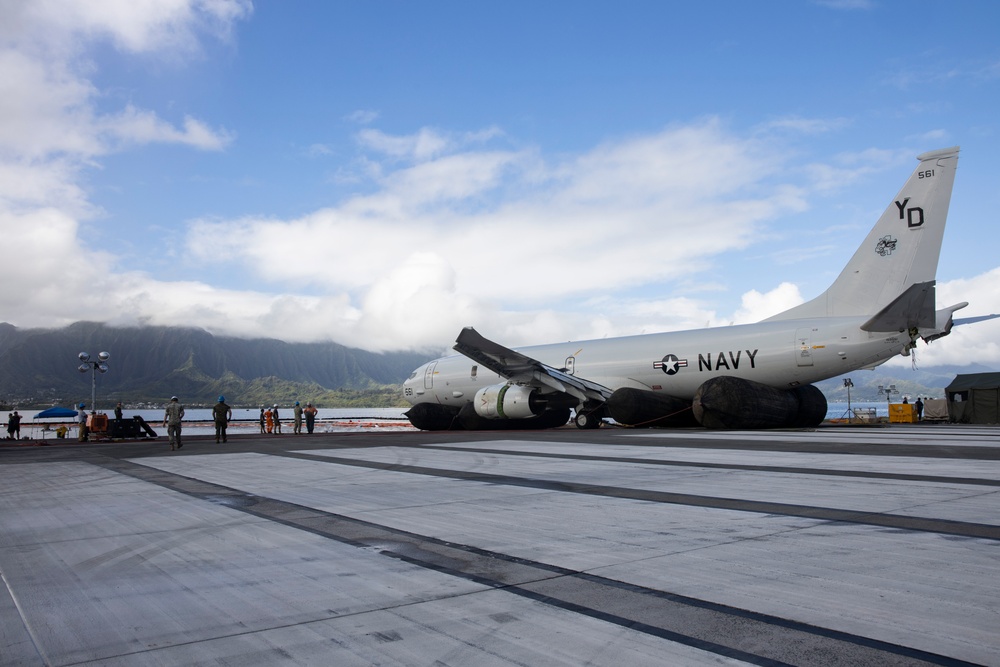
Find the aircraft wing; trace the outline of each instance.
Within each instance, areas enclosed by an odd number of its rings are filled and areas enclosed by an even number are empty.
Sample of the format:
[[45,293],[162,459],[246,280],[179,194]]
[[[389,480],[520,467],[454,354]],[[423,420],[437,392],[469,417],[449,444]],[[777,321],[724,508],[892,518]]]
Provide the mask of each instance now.
[[612,390],[602,385],[574,376],[489,340],[470,327],[465,327],[457,337],[454,349],[506,379],[515,382],[539,385],[574,396],[582,402],[590,400],[604,402],[610,397]]

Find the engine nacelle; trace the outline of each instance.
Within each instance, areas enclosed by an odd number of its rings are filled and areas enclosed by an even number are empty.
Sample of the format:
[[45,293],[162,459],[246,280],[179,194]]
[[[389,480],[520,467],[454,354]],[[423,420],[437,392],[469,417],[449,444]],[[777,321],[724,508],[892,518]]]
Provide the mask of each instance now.
[[521,385],[501,384],[482,388],[476,394],[473,402],[477,416],[489,419],[524,419],[534,417],[544,412],[544,407],[538,404],[537,393],[535,389]]

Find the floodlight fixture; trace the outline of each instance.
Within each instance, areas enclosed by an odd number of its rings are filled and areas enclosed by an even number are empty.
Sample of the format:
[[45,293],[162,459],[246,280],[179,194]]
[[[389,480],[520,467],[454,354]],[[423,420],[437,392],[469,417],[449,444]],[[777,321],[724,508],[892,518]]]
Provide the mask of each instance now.
[[81,373],[92,372],[92,391],[91,410],[96,412],[96,376],[99,371],[102,375],[109,371],[109,367],[106,362],[110,359],[110,353],[103,351],[98,354],[98,360],[91,360],[90,354],[86,352],[81,352],[77,355],[79,360],[83,362],[77,368]]

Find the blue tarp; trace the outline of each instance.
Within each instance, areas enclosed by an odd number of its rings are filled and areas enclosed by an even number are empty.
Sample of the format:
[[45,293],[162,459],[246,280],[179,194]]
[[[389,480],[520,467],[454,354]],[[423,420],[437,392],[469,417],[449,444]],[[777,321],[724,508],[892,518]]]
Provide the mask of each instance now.
[[44,418],[68,418],[75,417],[78,415],[77,411],[58,406],[50,408],[38,413],[34,417],[35,419]]

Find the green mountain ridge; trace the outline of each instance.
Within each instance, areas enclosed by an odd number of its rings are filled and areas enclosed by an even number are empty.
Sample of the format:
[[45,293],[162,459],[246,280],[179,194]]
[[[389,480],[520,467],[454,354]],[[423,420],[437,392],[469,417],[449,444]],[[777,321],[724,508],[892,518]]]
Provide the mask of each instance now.
[[400,385],[415,368],[436,355],[407,352],[374,353],[331,343],[288,343],[273,339],[244,339],[215,336],[201,329],[157,326],[116,327],[94,322],[80,322],[58,329],[20,329],[7,323],[0,324],[0,400],[8,404],[31,405],[90,403],[92,372],[79,373],[78,352],[87,351],[94,360],[100,351],[110,352],[109,372],[97,375],[97,408],[106,408],[116,402],[161,404],[174,395],[183,396],[186,405],[212,404],[221,393],[232,405],[260,405],[298,400],[336,407],[344,402],[354,406],[360,392],[374,402],[369,406],[400,405]]
[[886,401],[887,395],[879,393],[879,386],[886,388],[894,385],[897,391],[891,395],[892,403],[899,403],[905,395],[912,403],[917,397],[932,398],[945,398],[945,388],[954,380],[956,375],[989,372],[997,372],[996,368],[973,363],[965,366],[945,365],[916,370],[882,366],[871,370],[860,370],[815,383],[830,402],[846,402],[848,398],[848,388],[844,386],[844,378],[850,378],[854,386],[850,388],[850,397],[852,401]]

